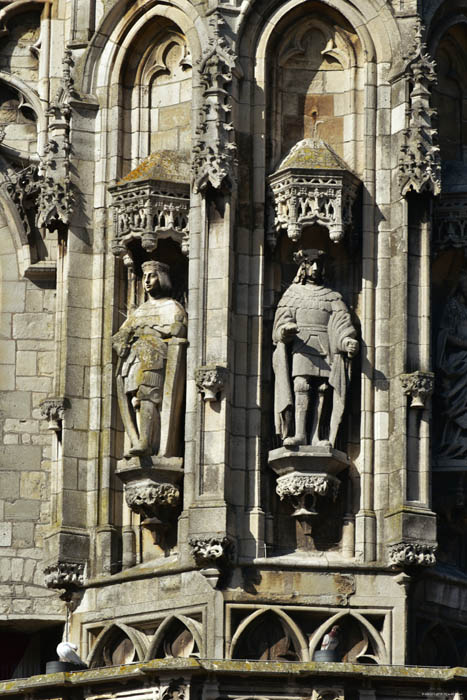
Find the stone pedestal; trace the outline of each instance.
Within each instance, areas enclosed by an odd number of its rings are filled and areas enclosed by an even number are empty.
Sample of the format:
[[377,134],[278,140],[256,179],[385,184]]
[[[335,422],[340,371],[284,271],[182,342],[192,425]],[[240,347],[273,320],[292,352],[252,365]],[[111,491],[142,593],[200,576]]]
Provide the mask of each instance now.
[[294,509],[292,516],[298,519],[306,535],[311,535],[313,517],[318,514],[318,497],[330,497],[335,500],[338,494],[340,482],[336,475],[349,465],[348,457],[343,453],[330,447],[320,446],[301,446],[294,448],[282,447],[269,452],[269,465],[278,476],[276,490],[281,500],[287,497]]
[[123,459],[118,462],[116,473],[123,482],[126,502],[130,509],[141,516],[141,525],[152,532],[155,543],[163,546],[167,530],[171,527],[180,502],[180,486],[183,474],[183,459],[176,457],[146,456],[148,457],[133,457],[129,459]]

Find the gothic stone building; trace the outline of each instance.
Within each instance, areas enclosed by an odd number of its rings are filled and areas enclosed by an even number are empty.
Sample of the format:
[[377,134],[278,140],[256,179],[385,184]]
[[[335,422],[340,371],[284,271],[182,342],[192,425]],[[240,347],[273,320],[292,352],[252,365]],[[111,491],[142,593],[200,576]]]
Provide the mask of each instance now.
[[[0,8],[0,696],[30,698],[246,699],[461,698],[467,687],[467,402],[467,0],[1,0]],[[44,674],[60,640],[75,644],[88,670]]]

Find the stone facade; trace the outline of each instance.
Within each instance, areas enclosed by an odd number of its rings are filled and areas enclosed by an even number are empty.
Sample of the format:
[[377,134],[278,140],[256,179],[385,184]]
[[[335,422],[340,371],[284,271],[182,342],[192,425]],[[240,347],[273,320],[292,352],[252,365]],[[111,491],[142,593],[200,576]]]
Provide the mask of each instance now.
[[[352,5],[344,0],[167,1],[5,0],[0,11],[0,645],[10,651],[0,663],[0,680],[42,674],[60,639],[73,643],[91,670],[71,676],[0,684],[0,696],[187,699],[191,692],[218,697],[328,698],[402,695],[459,699],[467,690],[464,671],[405,670],[403,679],[391,666],[467,666],[466,504],[467,440],[467,12],[461,1],[370,0]],[[335,666],[320,666],[321,654],[330,650]]]

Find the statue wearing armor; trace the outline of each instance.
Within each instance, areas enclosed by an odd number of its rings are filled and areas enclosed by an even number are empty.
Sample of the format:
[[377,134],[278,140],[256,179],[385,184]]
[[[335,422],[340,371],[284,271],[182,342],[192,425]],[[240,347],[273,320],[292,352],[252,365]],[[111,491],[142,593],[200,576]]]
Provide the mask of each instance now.
[[187,320],[185,311],[181,304],[171,297],[171,288],[168,266],[156,261],[148,261],[142,264],[143,276],[143,285],[148,297],[125,321],[118,332],[113,337],[113,346],[119,358],[116,372],[117,376],[117,391],[120,409],[125,430],[130,439],[131,444],[126,457],[158,454],[161,428],[160,423],[160,414],[165,378],[165,371],[168,349],[167,342],[172,337],[186,338]]
[[[324,445],[333,447],[344,409],[346,392],[350,375],[349,360],[357,354],[359,346],[349,312],[339,293],[323,285],[324,269],[324,252],[312,249],[299,251],[293,259],[300,264],[296,277],[279,302],[274,319],[273,340],[276,346],[273,357],[273,367],[275,375],[275,419],[276,431],[281,437],[285,446],[308,445]],[[323,409],[327,395],[332,389],[332,405],[329,432],[323,424]],[[292,410],[295,406],[295,434],[292,435]],[[311,434],[307,428],[311,403]]]

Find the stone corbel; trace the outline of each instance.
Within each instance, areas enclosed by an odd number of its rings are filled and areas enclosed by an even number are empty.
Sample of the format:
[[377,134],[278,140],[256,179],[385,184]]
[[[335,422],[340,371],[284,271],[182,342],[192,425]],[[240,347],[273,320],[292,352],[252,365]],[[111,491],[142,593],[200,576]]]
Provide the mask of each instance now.
[[396,567],[427,566],[432,566],[436,564],[436,558],[435,553],[437,548],[437,544],[423,544],[403,541],[398,543],[389,545],[387,550],[389,564]]
[[170,526],[172,516],[176,511],[180,501],[180,492],[177,486],[171,483],[158,482],[150,478],[142,478],[125,484],[124,490],[126,503],[131,510],[141,516],[141,525],[152,532],[156,544],[162,544],[166,533]]
[[340,482],[336,477],[328,474],[310,474],[297,472],[294,472],[278,477],[276,487],[276,492],[281,501],[285,499],[290,502],[294,509],[292,516],[299,521],[306,535],[311,535],[313,518],[318,514],[317,505],[317,501],[318,497],[331,497],[334,502],[339,492]]
[[42,418],[48,421],[48,429],[56,432],[60,432],[62,428],[62,423],[65,411],[68,406],[68,402],[66,398],[62,397],[49,397],[40,402],[39,406]]
[[227,386],[229,373],[227,367],[216,365],[207,365],[197,369],[195,373],[195,379],[198,390],[203,396],[204,401],[213,402],[220,400],[220,396],[221,392],[225,392]]
[[402,385],[404,394],[410,397],[411,399],[410,407],[423,409],[426,408],[428,401],[433,392],[434,384],[434,372],[429,372],[416,371],[409,374],[402,374],[400,378]]
[[191,537],[189,541],[190,548],[197,565],[201,568],[201,572],[209,582],[212,587],[215,587],[222,572],[232,564],[234,556],[234,545],[232,541],[228,536],[217,535],[211,535]]
[[193,149],[193,187],[195,192],[205,193],[209,185],[218,191],[224,187],[230,190],[236,179],[236,169],[237,163],[236,154],[237,148],[234,142],[234,129],[231,119],[232,104],[231,99],[232,79],[235,74],[240,77],[237,57],[225,37],[220,34],[225,21],[216,12],[209,21],[211,36],[208,45],[197,64],[200,82],[203,89],[202,106],[199,111],[199,124],[196,130],[196,137]]
[[399,163],[399,183],[403,197],[410,191],[419,193],[426,190],[437,196],[441,190],[441,162],[439,148],[437,144],[437,131],[433,126],[435,111],[430,105],[431,85],[437,80],[434,62],[426,51],[426,44],[422,42],[422,27],[419,26],[413,51],[406,68],[406,77],[411,86],[407,116],[407,125],[403,132],[403,141]]
[[85,562],[57,562],[48,566],[44,570],[45,582],[47,587],[53,589],[76,589],[80,588],[84,585],[85,575]]

